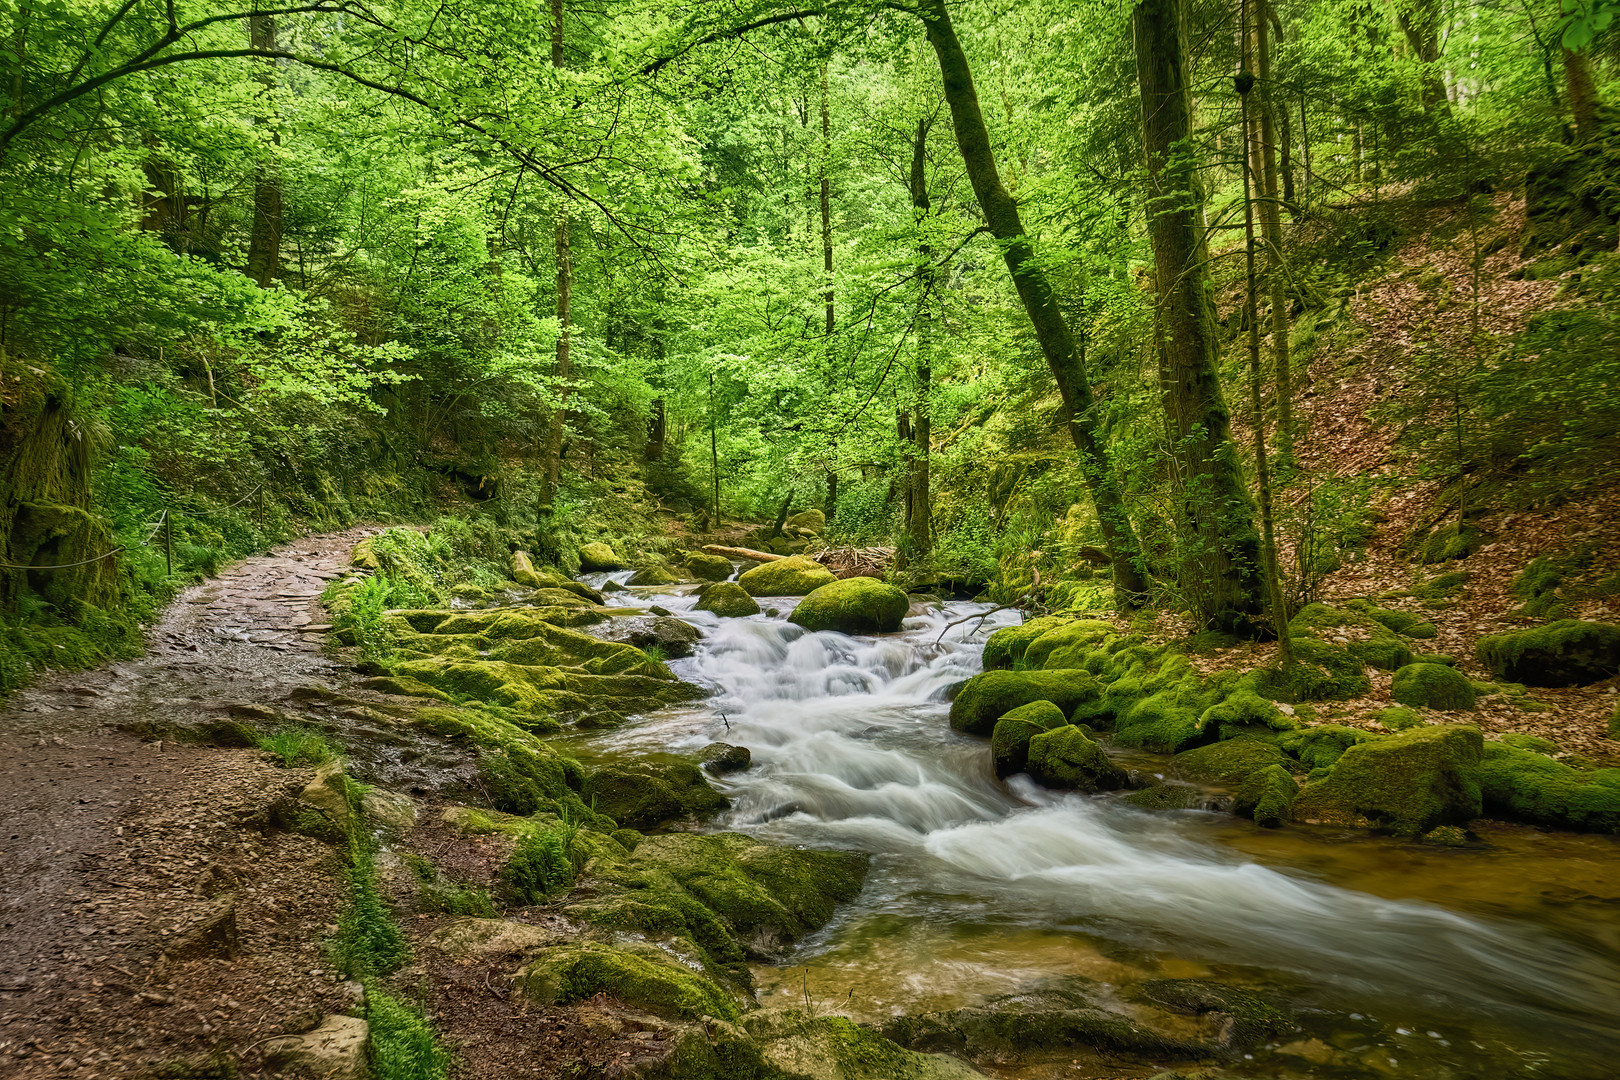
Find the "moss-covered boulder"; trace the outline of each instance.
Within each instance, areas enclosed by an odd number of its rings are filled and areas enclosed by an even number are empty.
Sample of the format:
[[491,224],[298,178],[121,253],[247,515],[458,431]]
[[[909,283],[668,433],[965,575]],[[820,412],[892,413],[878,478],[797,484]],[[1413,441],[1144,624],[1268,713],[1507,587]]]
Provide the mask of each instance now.
[[699,552],[688,552],[682,562],[683,567],[693,578],[703,581],[724,581],[729,579],[735,570],[731,561],[723,556]]
[[513,552],[510,558],[510,573],[513,579],[520,584],[534,588],[541,588],[547,584],[547,580],[537,570],[529,553],[519,550]]
[[997,777],[1005,777],[1026,770],[1029,742],[1036,735],[1066,725],[1067,721],[1061,709],[1049,701],[1040,700],[1015,708],[996,721],[991,736],[993,765]]
[[1065,625],[1072,620],[1056,616],[1041,616],[1016,626],[1002,627],[991,634],[984,647],[982,657],[984,671],[1009,670],[1023,666],[1024,655],[1029,645],[1048,631]]
[[1486,744],[1479,772],[1485,814],[1549,828],[1610,833],[1620,832],[1620,769],[1580,770],[1528,747],[1510,745],[1506,740]]
[[1298,767],[1274,741],[1250,736],[1243,736],[1191,749],[1178,754],[1172,759],[1171,768],[1182,778],[1200,782],[1232,785],[1241,783],[1254,773],[1274,765],[1286,768],[1290,766]]
[[788,517],[783,525],[783,530],[790,533],[805,532],[815,535],[819,535],[825,530],[826,522],[825,514],[821,510],[813,508]]
[[950,727],[959,732],[983,736],[991,735],[997,720],[1019,706],[1042,700],[1050,702],[1069,715],[1081,701],[1097,698],[1100,689],[1096,678],[1083,670],[1061,670],[1041,671],[1002,671],[984,672],[969,679],[958,691],[950,710]]
[[604,766],[589,775],[580,794],[601,813],[628,827],[644,830],[656,827],[675,819],[712,814],[729,806],[729,801],[710,786],[697,766],[687,762],[634,761]]
[[744,1027],[757,1042],[771,1074],[799,1080],[982,1080],[983,1074],[948,1054],[920,1053],[904,1048],[872,1030],[841,1016],[814,1016],[799,1012],[771,1010],[753,1013],[744,1020]]
[[1555,687],[1585,685],[1620,673],[1620,626],[1610,624],[1567,619],[1526,630],[1486,636],[1477,645],[1477,656],[1497,677],[1512,682],[1541,687]]
[[630,565],[620,558],[609,545],[603,542],[593,542],[582,545],[578,551],[579,566],[582,573],[609,572],[628,569]]
[[1125,771],[1111,761],[1100,746],[1089,738],[1076,726],[1066,725],[1034,736],[1029,740],[1027,770],[1032,778],[1046,787],[1087,792],[1115,790],[1129,786]]
[[1294,820],[1316,823],[1368,827],[1410,836],[1421,835],[1440,825],[1463,824],[1481,815],[1482,801],[1478,769],[1483,753],[1483,737],[1475,727],[1439,725],[1427,726],[1361,743],[1347,749],[1325,777],[1306,784],[1294,802]]
[[1472,682],[1454,668],[1437,664],[1413,663],[1396,670],[1391,689],[1391,696],[1395,701],[1408,706],[1430,708],[1443,711],[1470,711],[1475,708],[1477,696]]
[[656,946],[636,944],[616,945],[588,941],[552,947],[541,952],[523,971],[516,984],[521,999],[537,1005],[564,1005],[604,993],[626,1004],[663,1016],[696,1019],[707,1016],[736,1021],[742,1014],[738,1002],[711,979],[693,970]]
[[652,563],[638,570],[629,580],[627,584],[633,587],[657,587],[684,583],[687,579],[664,563]]
[[1307,769],[1331,768],[1349,747],[1372,740],[1375,736],[1363,730],[1339,724],[1323,724],[1287,733],[1277,739],[1277,746],[1300,761]]
[[1236,792],[1233,803],[1233,811],[1240,816],[1251,818],[1261,827],[1274,829],[1291,821],[1293,803],[1299,789],[1297,780],[1283,765],[1275,764],[1251,773]]
[[790,617],[790,621],[811,631],[836,631],[847,634],[872,634],[891,633],[899,630],[911,602],[903,590],[869,577],[853,577],[835,581],[817,588],[801,601]]
[[752,763],[751,751],[746,747],[720,742],[714,742],[705,746],[699,753],[699,763],[704,769],[712,774],[719,775],[748,769]]
[[1351,653],[1349,649],[1311,638],[1301,638],[1292,642],[1297,664],[1290,676],[1293,688],[1300,699],[1313,701],[1334,700],[1349,700],[1366,695],[1371,689],[1371,682],[1366,673],[1362,661]]
[[716,583],[706,588],[695,606],[698,610],[707,611],[727,618],[744,617],[760,614],[760,606],[742,585],[730,581]]
[[1080,667],[1090,669],[1101,647],[1110,639],[1117,636],[1112,624],[1099,620],[1073,620],[1047,631],[1028,645],[1024,655],[1025,665],[1030,668],[1055,669]]
[[1298,726],[1297,721],[1270,699],[1265,698],[1249,687],[1240,687],[1221,701],[1205,710],[1198,719],[1199,730],[1215,732],[1220,739],[1231,739],[1250,734],[1266,735],[1273,732],[1290,731]]
[[741,574],[736,581],[748,594],[755,597],[806,596],[818,589],[837,580],[834,574],[819,563],[805,556],[797,555],[761,564]]

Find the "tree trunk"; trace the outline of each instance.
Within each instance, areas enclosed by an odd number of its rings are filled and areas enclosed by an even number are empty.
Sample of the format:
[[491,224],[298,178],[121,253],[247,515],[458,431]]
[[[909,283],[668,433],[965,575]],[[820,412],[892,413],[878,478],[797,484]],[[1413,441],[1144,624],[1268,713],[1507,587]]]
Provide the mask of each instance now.
[[1025,232],[1016,205],[1001,182],[969,66],[943,0],[928,0],[922,7],[922,19],[939,63],[959,150],[990,232],[1000,243],[1005,261],[1062,398],[1070,435],[1077,449],[1104,540],[1112,560],[1116,601],[1122,607],[1138,606],[1147,592],[1147,583],[1139,548],[1116,482],[1106,460],[1091,411],[1093,402],[1089,382],[1051,285],[1036,260],[1033,246]]
[[1598,98],[1585,54],[1567,49],[1563,51],[1563,64],[1566,80],[1570,107],[1573,113],[1576,143],[1585,143],[1599,131]]
[[[566,403],[569,393],[565,383],[571,376],[571,303],[572,279],[571,238],[566,201],[558,210],[555,226],[556,289],[556,310],[560,331],[556,344],[554,373],[559,385],[559,403],[552,411],[548,428],[544,459],[546,505],[553,505],[559,487],[563,439],[566,426]],[[551,0],[552,29],[551,58],[553,66],[559,68],[564,65],[562,17],[564,0]]]
[[1289,304],[1283,266],[1280,197],[1275,149],[1275,115],[1271,91],[1273,85],[1270,55],[1270,0],[1255,0],[1256,12],[1254,23],[1253,52],[1257,60],[1260,101],[1245,100],[1245,108],[1251,124],[1258,127],[1258,140],[1252,131],[1246,133],[1251,146],[1250,173],[1253,177],[1254,151],[1258,149],[1260,186],[1264,196],[1258,208],[1266,251],[1266,277],[1270,295],[1274,385],[1276,389],[1278,454],[1283,461],[1292,460],[1294,447]]
[[934,339],[933,304],[936,272],[931,248],[921,232],[931,209],[926,182],[926,155],[927,122],[919,119],[914,144],[909,183],[915,220],[919,230],[919,300],[914,371],[914,415],[910,424],[911,448],[909,465],[907,533],[911,557],[926,555],[932,547],[931,518],[931,461],[931,359]]
[[712,371],[708,376],[709,429],[711,446],[712,501],[713,508],[714,529],[718,530],[722,523],[720,508],[720,481],[718,467],[717,436],[717,420],[714,401],[714,377]]
[[1397,20],[1419,65],[1420,99],[1425,112],[1434,115],[1449,113],[1449,101],[1439,67],[1440,53],[1440,29],[1442,16],[1440,0],[1414,0],[1410,8],[1397,12]]
[[[1250,376],[1250,394],[1256,454],[1256,465],[1262,533],[1262,566],[1271,620],[1279,643],[1281,663],[1286,671],[1294,662],[1286,603],[1282,593],[1273,520],[1270,475],[1265,437],[1266,421],[1262,391],[1255,249],[1255,156],[1252,141],[1257,129],[1264,130],[1263,114],[1270,109],[1262,100],[1262,119],[1256,121],[1251,93],[1250,41],[1245,34],[1243,63],[1238,83],[1242,104],[1244,134],[1251,144],[1246,150],[1244,179],[1246,258],[1246,313]],[[1256,0],[1260,9],[1255,20],[1259,30],[1251,43],[1261,56],[1259,67],[1265,80],[1269,66],[1264,57],[1267,44],[1265,0]]]
[[[279,266],[282,231],[282,195],[278,163],[274,157],[267,155],[256,162],[253,201],[253,215],[245,274],[261,287],[267,287],[276,274]],[[269,15],[254,15],[249,18],[250,49],[273,52],[277,46],[274,19]],[[260,60],[259,80],[267,97],[275,85],[275,60]],[[267,123],[270,117],[258,117],[257,123]]]
[[823,266],[826,285],[824,293],[825,311],[825,333],[830,339],[835,329],[834,289],[832,284],[833,266],[833,250],[830,211],[830,181],[829,168],[830,146],[830,117],[828,95],[828,79],[827,64],[821,65],[820,78],[821,99],[820,104],[821,134],[820,183],[819,201]]
[[1230,434],[1229,415],[1217,377],[1218,348],[1214,315],[1206,283],[1208,256],[1202,220],[1203,196],[1194,157],[1186,150],[1192,141],[1192,106],[1187,81],[1182,0],[1146,0],[1135,9],[1133,20],[1148,176],[1148,229],[1154,256],[1159,307],[1164,333],[1164,405],[1174,431],[1182,491],[1181,526],[1185,550],[1181,560],[1182,590],[1201,625],[1229,631],[1251,632],[1263,605],[1259,542],[1253,526],[1253,510]]

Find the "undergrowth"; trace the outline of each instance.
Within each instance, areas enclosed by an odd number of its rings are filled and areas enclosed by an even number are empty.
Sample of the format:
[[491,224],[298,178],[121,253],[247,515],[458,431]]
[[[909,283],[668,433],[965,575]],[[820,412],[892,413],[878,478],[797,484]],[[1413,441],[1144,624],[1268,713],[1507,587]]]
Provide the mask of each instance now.
[[279,758],[283,767],[318,766],[330,761],[337,755],[334,747],[324,734],[311,728],[290,725],[260,736],[257,741],[258,748]]

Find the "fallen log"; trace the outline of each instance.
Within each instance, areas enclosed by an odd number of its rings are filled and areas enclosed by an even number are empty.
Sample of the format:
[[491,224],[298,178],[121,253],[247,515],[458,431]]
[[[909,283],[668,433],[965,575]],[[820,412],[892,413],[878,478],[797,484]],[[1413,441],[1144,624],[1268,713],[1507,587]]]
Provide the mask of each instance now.
[[702,550],[707,553],[735,559],[743,559],[764,562],[779,560],[786,556],[751,549],[718,545],[705,545]]

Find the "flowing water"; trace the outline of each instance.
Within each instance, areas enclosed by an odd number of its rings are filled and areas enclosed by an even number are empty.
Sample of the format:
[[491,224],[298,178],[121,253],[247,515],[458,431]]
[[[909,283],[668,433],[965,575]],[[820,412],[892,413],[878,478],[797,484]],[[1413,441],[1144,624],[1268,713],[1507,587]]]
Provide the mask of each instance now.
[[[1152,978],[1212,978],[1282,997],[1300,1014],[1304,1035],[1257,1051],[1244,1070],[1255,1076],[1609,1077],[1620,1052],[1620,846],[1611,839],[1501,829],[1485,847],[1451,850],[1298,827],[1267,834],[1224,813],[1139,811],[1119,799],[1044,791],[1022,778],[995,780],[986,741],[953,734],[946,723],[950,688],[979,670],[983,639],[1018,616],[964,603],[913,611],[901,634],[872,638],[806,632],[784,620],[794,600],[768,600],[778,613],[728,621],[694,610],[685,589],[621,592],[616,600],[662,605],[707,632],[696,654],[671,666],[714,692],[700,707],[665,710],[578,742],[581,755],[688,752],[717,739],[750,747],[754,767],[720,782],[734,806],[713,825],[784,843],[864,850],[874,856],[866,888],[827,928],[801,944],[792,966],[757,970],[763,1003],[836,1010],[862,1020],[973,1004],[1064,976],[1081,976],[1128,997],[1131,985]],[[1007,1070],[1007,1076],[1075,1076],[1062,1068]]]

